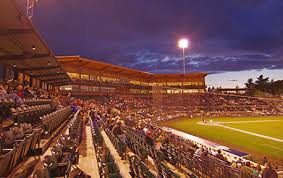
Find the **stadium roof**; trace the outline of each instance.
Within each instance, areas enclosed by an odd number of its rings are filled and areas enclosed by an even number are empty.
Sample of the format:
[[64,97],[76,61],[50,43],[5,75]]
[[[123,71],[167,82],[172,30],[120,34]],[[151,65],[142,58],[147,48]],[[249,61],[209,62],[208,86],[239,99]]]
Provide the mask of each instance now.
[[33,77],[39,79],[48,83],[52,85],[60,85],[69,82],[70,80],[69,76],[66,73],[60,66],[58,62],[54,56],[52,52],[36,30],[29,18],[21,11],[18,3],[14,0],[0,0],[0,9],[1,13],[0,20],[0,63],[3,64],[16,67],[18,71],[25,73],[32,74]]
[[98,75],[108,77],[115,77],[148,82],[161,81],[173,81],[180,80],[180,78],[186,79],[190,79],[207,76],[207,73],[174,74],[155,74],[114,65],[78,56],[59,56],[55,58],[54,55],[35,28],[30,20],[21,10],[20,3],[16,0],[0,0],[0,7],[1,14],[0,19],[0,64],[2,64],[14,67],[20,72],[28,74],[49,84],[54,85],[61,85],[68,84],[72,81],[65,71],[93,75]]
[[208,74],[207,73],[203,73],[197,72],[199,73],[178,74],[155,74],[138,70],[128,68],[114,65],[102,62],[95,60],[85,58],[78,56],[56,56],[57,60],[59,61],[61,66],[63,67],[65,71],[72,73],[78,73],[90,75],[98,75],[108,77],[116,77],[142,81],[173,81],[180,80],[180,78],[184,78],[191,79],[200,77],[204,77]]

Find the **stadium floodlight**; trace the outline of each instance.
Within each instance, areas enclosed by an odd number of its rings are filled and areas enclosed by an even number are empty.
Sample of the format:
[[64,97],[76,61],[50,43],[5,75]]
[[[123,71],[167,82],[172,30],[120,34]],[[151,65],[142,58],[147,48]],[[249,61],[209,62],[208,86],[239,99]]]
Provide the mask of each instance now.
[[184,39],[180,39],[178,43],[179,48],[180,48],[184,49],[189,47],[189,43],[188,39],[182,38]]
[[178,43],[179,48],[181,48],[183,53],[182,52],[183,56],[182,55],[183,58],[183,73],[185,74],[186,73],[185,60],[185,49],[189,47],[190,45],[190,43],[188,39],[184,38],[183,38],[179,40]]

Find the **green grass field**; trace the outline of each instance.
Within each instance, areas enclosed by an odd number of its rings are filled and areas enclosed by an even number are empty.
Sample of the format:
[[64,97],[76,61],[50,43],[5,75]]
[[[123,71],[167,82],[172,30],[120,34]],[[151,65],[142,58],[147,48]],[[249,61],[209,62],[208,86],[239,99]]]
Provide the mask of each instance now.
[[[281,142],[271,140],[240,132],[217,126],[201,125],[197,123],[202,121],[202,119],[189,119],[185,118],[185,119],[174,120],[164,123],[164,127],[165,126],[191,134],[205,139],[210,140],[223,145],[251,154],[255,160],[259,160],[265,155],[270,158],[275,162],[279,164],[283,164],[283,143]],[[252,117],[230,118],[214,118],[212,122],[230,122],[247,121],[270,120],[278,120],[280,121],[268,122],[253,122],[245,123],[223,123],[223,125],[247,131],[276,138],[283,139],[283,117]]]

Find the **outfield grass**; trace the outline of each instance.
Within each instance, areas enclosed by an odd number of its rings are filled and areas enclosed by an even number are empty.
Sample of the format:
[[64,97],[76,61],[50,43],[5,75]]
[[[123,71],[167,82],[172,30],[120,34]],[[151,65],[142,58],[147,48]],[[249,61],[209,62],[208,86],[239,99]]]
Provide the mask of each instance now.
[[235,128],[243,130],[260,134],[273,137],[276,138],[283,139],[283,118],[282,120],[274,122],[270,122],[252,123],[225,123],[224,125]]
[[[274,160],[281,165],[283,162],[283,143],[239,132],[217,126],[201,125],[197,123],[203,120],[201,119],[186,119],[173,120],[165,123],[164,126],[170,127],[190,134],[198,136],[205,139],[213,141],[220,144],[225,145],[230,147],[250,154],[257,160],[261,159],[265,155]],[[224,124],[228,126],[256,133],[273,137],[281,139],[283,138],[283,117],[243,117],[239,118],[221,118],[213,119],[214,122],[221,122],[242,121],[269,120],[281,120],[277,122],[251,123],[230,123]]]

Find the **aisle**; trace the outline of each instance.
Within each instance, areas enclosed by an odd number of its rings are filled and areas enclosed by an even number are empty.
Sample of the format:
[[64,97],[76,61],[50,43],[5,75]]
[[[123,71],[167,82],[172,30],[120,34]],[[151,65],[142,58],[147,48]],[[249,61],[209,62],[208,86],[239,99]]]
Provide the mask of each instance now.
[[79,151],[80,155],[78,167],[87,174],[94,178],[99,178],[99,171],[96,156],[94,147],[92,141],[91,129],[90,126],[84,126],[84,129],[82,137],[82,141],[79,147]]
[[104,130],[102,130],[101,133],[105,142],[106,145],[110,151],[111,155],[114,157],[115,161],[119,168],[121,176],[124,178],[131,178],[129,166],[129,162],[125,160],[122,160],[121,158],[114,147]]

